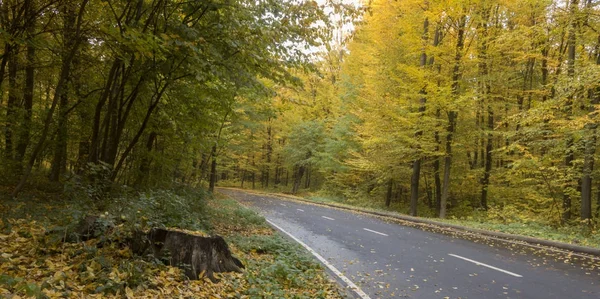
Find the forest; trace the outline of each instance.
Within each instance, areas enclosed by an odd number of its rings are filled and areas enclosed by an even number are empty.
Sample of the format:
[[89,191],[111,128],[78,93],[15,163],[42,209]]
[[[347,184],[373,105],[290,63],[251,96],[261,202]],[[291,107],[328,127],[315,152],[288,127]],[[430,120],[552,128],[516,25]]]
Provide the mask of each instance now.
[[0,26],[2,50],[0,69],[2,142],[2,170],[5,181],[17,183],[12,196],[17,195],[32,177],[47,177],[50,182],[64,182],[76,175],[86,178],[101,179],[133,186],[154,185],[173,181],[193,181],[205,172],[212,157],[216,156],[221,129],[237,117],[240,102],[254,103],[271,96],[272,88],[266,83],[297,84],[291,69],[308,69],[312,54],[302,49],[319,46],[327,37],[327,16],[315,2],[297,2],[261,1],[250,4],[243,1],[144,1],[4,0],[0,7]]
[[[600,1],[588,0],[289,0],[0,0],[0,273],[0,296],[14,294],[45,297],[108,295],[119,297],[214,294],[237,296],[291,295],[301,298],[336,298],[340,296],[319,265],[275,233],[264,219],[218,192],[217,187],[233,187],[291,194],[308,198],[438,219],[534,228],[528,235],[546,237],[557,231],[563,234],[561,241],[597,245],[600,198],[598,131],[600,100]],[[186,230],[205,235],[222,234],[246,269],[215,284],[191,283],[156,259],[135,256],[124,244],[135,233],[166,228]],[[92,214],[100,231],[93,239],[68,245],[71,230]]]
[[372,1],[361,5],[332,2],[325,11],[314,2],[261,1],[254,4],[232,1],[137,1],[3,0],[0,15],[3,48],[0,67],[0,112],[3,179],[15,197],[30,181],[65,182],[76,179],[95,184],[102,181],[140,187],[168,185],[175,182],[212,188],[217,184],[276,189],[292,193],[311,191],[348,201],[380,202],[411,214],[444,218],[450,216],[488,215],[512,221],[541,221],[555,225],[572,224],[581,221],[592,225],[600,210],[600,193],[594,184],[596,149],[597,106],[600,100],[600,20],[598,3],[590,0],[472,1]]
[[267,105],[260,121],[251,116],[239,125],[233,123],[228,143],[223,146],[220,178],[231,184],[255,188],[274,188],[293,193],[306,191],[361,204],[377,203],[405,213],[434,217],[474,217],[517,223],[538,222],[553,226],[572,225],[593,225],[600,212],[600,194],[596,177],[598,105],[600,101],[600,7],[597,1],[586,0],[550,1],[546,0],[518,1],[505,0],[467,1],[400,1],[374,0],[369,2],[362,16],[354,19],[355,31],[337,25],[335,41],[317,63],[317,73],[298,73],[304,83],[302,88],[276,86],[277,93]]
[[[354,6],[335,1],[153,0],[0,0],[0,298],[95,298],[219,297],[294,296],[298,298],[340,298],[336,288],[318,264],[292,243],[277,235],[262,217],[229,198],[212,192],[228,142],[246,138],[232,129],[249,117],[258,125],[278,87],[302,88],[298,74],[313,73],[319,50],[332,36],[330,16],[346,10],[358,14]],[[173,259],[173,248],[193,251],[195,257]],[[170,257],[161,261],[160,248]]]

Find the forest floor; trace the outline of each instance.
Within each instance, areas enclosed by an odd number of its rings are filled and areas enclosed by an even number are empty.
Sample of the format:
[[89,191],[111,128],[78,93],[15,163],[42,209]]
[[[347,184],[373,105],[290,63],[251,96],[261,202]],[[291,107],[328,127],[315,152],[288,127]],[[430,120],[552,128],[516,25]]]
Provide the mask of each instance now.
[[[528,221],[517,221],[509,219],[502,220],[497,217],[492,219],[483,213],[476,213],[472,216],[464,217],[457,217],[451,216],[446,219],[435,218],[428,215],[422,217],[440,222],[458,225],[471,228],[505,233],[518,235],[591,247],[600,248],[600,238],[599,225],[585,226],[580,223],[575,223],[570,225],[554,226],[534,220]],[[371,201],[353,201],[343,200],[324,195],[319,192],[302,192],[295,195],[291,195],[287,192],[280,189],[272,189],[257,189],[252,191],[257,192],[261,192],[309,201],[317,203],[323,203],[351,208],[355,207],[370,211],[382,211],[396,213],[399,215],[407,215],[408,207],[401,206],[394,202],[391,207],[386,207],[383,203]],[[235,186],[231,185],[230,187],[239,188],[239,185]],[[425,206],[419,208],[426,209]]]
[[[32,190],[25,192],[17,199],[9,199],[10,187],[0,185],[0,298],[93,298],[108,297],[147,298],[168,297],[191,298],[341,298],[339,286],[328,278],[322,267],[301,247],[276,234],[263,218],[233,200],[218,196],[214,197],[203,191],[186,188],[142,192],[123,190],[111,195],[109,200],[89,200],[97,196],[97,188],[66,185],[64,189]],[[218,234],[226,239],[234,255],[247,267],[243,273],[217,273],[218,283],[213,283],[207,278],[187,280],[179,268],[165,266],[154,258],[136,256],[121,242],[134,229],[146,229],[155,226],[175,227],[204,235]],[[108,229],[103,235],[85,242],[71,243],[62,242],[60,233],[87,214],[100,214]]]

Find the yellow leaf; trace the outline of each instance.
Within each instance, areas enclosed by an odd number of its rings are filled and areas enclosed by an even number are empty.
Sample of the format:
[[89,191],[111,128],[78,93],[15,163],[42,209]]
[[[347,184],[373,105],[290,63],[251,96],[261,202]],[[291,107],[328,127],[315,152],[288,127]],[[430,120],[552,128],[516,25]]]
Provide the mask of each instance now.
[[127,286],[125,290],[126,296],[128,299],[130,298],[134,298],[134,292],[128,287]]

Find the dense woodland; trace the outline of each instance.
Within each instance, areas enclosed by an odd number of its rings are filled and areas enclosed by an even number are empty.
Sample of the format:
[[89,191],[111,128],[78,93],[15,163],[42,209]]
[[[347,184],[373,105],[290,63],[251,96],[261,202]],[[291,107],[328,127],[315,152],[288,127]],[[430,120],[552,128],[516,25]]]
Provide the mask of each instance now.
[[600,100],[600,5],[598,1],[500,0],[416,1],[375,0],[369,3],[363,17],[355,21],[357,28],[351,34],[339,25],[337,37],[319,61],[318,73],[302,74],[303,88],[281,87],[265,109],[262,122],[250,117],[240,131],[232,134],[223,153],[228,159],[220,177],[248,187],[279,187],[288,192],[308,190],[354,202],[379,202],[414,215],[467,217],[481,216],[505,222],[539,222],[551,225],[590,223],[600,213],[600,184],[596,179],[598,105]]
[[[0,160],[3,183],[15,185],[14,197],[30,182],[48,180],[63,183],[73,179],[93,183],[104,181],[136,186],[154,186],[174,182],[192,182],[206,176],[221,149],[220,140],[223,128],[237,118],[240,103],[256,103],[272,96],[274,90],[266,83],[290,86],[301,84],[291,70],[308,70],[314,55],[309,49],[319,47],[328,37],[329,20],[321,5],[311,1],[238,1],[234,0],[198,1],[144,0],[1,0],[0,5],[0,117],[2,154]],[[338,9],[340,5],[326,4],[330,13]]]
[[0,5],[0,113],[1,183],[13,187],[13,197],[34,182],[108,182],[141,188],[179,183],[205,186],[212,190],[217,183],[253,188],[274,188],[293,193],[310,191],[352,202],[377,202],[414,215],[467,217],[478,215],[510,222],[536,221],[554,225],[579,224],[593,225],[600,212],[600,184],[596,168],[598,107],[600,103],[600,2],[589,0],[455,0],[373,0],[359,7],[334,1],[323,6],[311,1],[292,1],[54,0],[1,0]]

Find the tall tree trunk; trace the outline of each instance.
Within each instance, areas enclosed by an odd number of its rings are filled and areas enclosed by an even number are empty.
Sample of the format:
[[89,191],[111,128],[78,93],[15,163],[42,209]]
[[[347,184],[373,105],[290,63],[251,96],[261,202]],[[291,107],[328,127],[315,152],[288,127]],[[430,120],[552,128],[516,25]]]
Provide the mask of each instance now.
[[[54,156],[49,177],[50,181],[59,181],[60,175],[66,171],[67,149],[67,144],[68,132],[67,128],[68,124],[68,118],[67,114],[68,108],[69,84],[71,80],[70,67],[67,74],[64,89],[60,96],[60,101],[58,107],[58,120],[57,137],[55,141]],[[74,41],[74,37],[73,35],[76,18],[74,7],[65,4],[61,9],[64,16],[63,21],[64,24],[62,36],[64,45],[69,49]],[[66,50],[63,54],[62,60],[70,59]]]
[[210,192],[214,192],[214,188],[216,183],[217,176],[216,172],[217,162],[216,153],[217,155],[217,148],[216,144],[212,146],[211,155],[211,168],[210,173],[209,190]]
[[165,83],[160,89],[156,91],[148,109],[140,127],[124,151],[121,155],[115,167],[114,167],[111,179],[114,180],[117,176],[127,157],[139,140],[139,139],[145,130],[147,126],[151,116],[159,104],[161,99],[169,84]]
[[[440,208],[440,218],[446,218],[447,201],[449,192],[451,166],[452,164],[452,142],[455,131],[458,112],[453,110],[447,112],[448,122],[446,132],[446,151],[444,159],[445,164],[444,167],[444,172]],[[457,25],[458,29],[453,70],[452,75],[452,86],[451,91],[454,99],[458,98],[459,94],[459,81],[462,77],[461,66],[461,62],[463,54],[464,42],[464,36],[466,24],[466,15],[462,15],[459,20]]]
[[251,177],[252,185],[252,189],[255,189],[255,156],[256,155],[252,154],[251,163],[252,168]]
[[[489,8],[484,7],[481,12],[482,21],[478,31],[478,38],[480,39],[479,56],[479,66],[480,83],[479,88],[480,90],[481,102],[487,102],[487,112],[488,116],[487,123],[487,138],[485,150],[485,163],[484,174],[482,180],[480,205],[484,210],[488,210],[488,193],[490,174],[492,167],[493,132],[494,126],[494,115],[492,106],[491,87],[489,80],[489,69],[487,52],[488,50],[488,27],[487,23],[490,16]],[[484,159],[483,155],[481,158]]]
[[146,145],[146,154],[142,159],[140,163],[138,174],[135,184],[137,186],[141,186],[147,183],[150,175],[150,171],[151,157],[153,147],[155,142],[158,135],[155,131],[151,131],[149,135]]
[[393,186],[394,182],[392,178],[390,178],[388,182],[386,197],[385,204],[386,207],[390,207],[391,202],[392,198],[393,190]]
[[61,175],[66,171],[67,149],[68,133],[67,128],[68,124],[67,122],[68,96],[68,82],[65,90],[61,96],[58,108],[58,125],[57,136],[55,143],[54,155],[50,173],[49,180],[55,182],[59,181]]
[[270,168],[272,152],[272,130],[271,125],[268,125],[267,130],[267,134],[266,155],[265,176],[264,180],[265,182],[265,187],[269,187],[270,172]]
[[244,169],[242,170],[241,181],[241,188],[245,187],[244,186],[244,183],[246,175],[246,170]]
[[16,197],[22,189],[29,177],[33,166],[39,154],[44,147],[50,126],[52,122],[54,112],[61,96],[65,91],[66,85],[68,81],[71,67],[71,63],[77,53],[82,40],[81,33],[81,29],[83,21],[83,17],[88,0],[82,0],[80,4],[76,19],[76,23],[74,37],[75,37],[70,49],[66,49],[68,53],[62,63],[58,82],[54,91],[54,94],[51,106],[47,114],[39,140],[34,148],[24,172],[19,183],[13,191],[12,193],[12,197]]
[[115,59],[108,74],[104,89],[96,105],[94,115],[92,126],[92,131],[89,154],[89,161],[93,163],[97,163],[100,158],[100,147],[101,139],[100,135],[102,110],[112,90],[116,75],[117,70],[121,63],[121,59]]
[[27,27],[27,37],[28,41],[26,48],[25,82],[23,94],[23,118],[16,154],[16,159],[20,165],[23,161],[30,142],[30,135],[33,112],[34,81],[35,77],[34,73],[35,69],[34,65],[35,61],[35,48],[31,40],[33,39],[35,32],[36,17],[34,15],[34,9],[33,5],[29,5],[27,14],[29,21]]
[[14,136],[14,128],[17,122],[16,118],[17,106],[19,99],[19,94],[17,80],[17,74],[19,61],[18,58],[18,46],[14,45],[12,48],[8,64],[8,79],[9,91],[6,112],[5,139],[5,158],[8,160],[13,160],[14,158],[13,140]]
[[306,168],[305,184],[304,188],[307,189],[311,188],[310,187],[311,181],[311,168],[312,167],[308,166]]
[[491,104],[488,104],[488,128],[486,149],[485,164],[485,168],[484,175],[482,181],[482,188],[480,205],[484,210],[488,209],[488,193],[490,179],[490,175],[492,167],[492,162],[493,136],[492,132],[494,123],[494,114],[492,109]]
[[418,196],[419,180],[420,176],[421,164],[421,159],[419,158],[413,162],[411,181],[411,191],[410,210],[410,214],[413,216],[417,216]]
[[[411,181],[411,190],[410,213],[413,216],[417,216],[417,212],[419,192],[419,183],[421,167],[421,163],[422,157],[418,156],[413,163]],[[428,37],[429,22],[427,16],[423,23],[423,31],[422,40],[423,48],[421,52],[420,59],[420,66],[423,70],[427,63],[427,55],[426,50]],[[422,118],[424,112],[426,108],[426,89],[425,85],[420,91],[421,97],[419,101],[419,118]],[[419,142],[420,135],[422,137],[423,132],[419,127],[415,134],[415,139]],[[417,155],[421,155],[418,152]]]
[[302,178],[304,174],[305,170],[305,166],[301,165],[303,166],[298,166],[298,169],[294,177],[294,182],[292,192],[292,194],[296,194],[301,184]]
[[[571,0],[569,9],[570,13],[570,20],[567,41],[567,49],[568,53],[567,62],[567,69],[568,77],[573,81],[575,77],[576,40],[577,15],[579,0]],[[571,209],[572,204],[571,191],[574,187],[572,183],[567,183],[563,192],[563,211],[562,220],[565,222],[571,219],[572,212]],[[574,153],[573,144],[574,140],[572,134],[568,133],[565,144],[566,148],[564,161],[567,175],[572,170],[574,157]],[[566,103],[566,107],[567,119],[571,118],[572,114],[574,95],[575,90],[571,90]]]
[[[441,205],[441,189],[440,166],[440,158],[435,156],[433,164],[434,175],[435,193],[435,197],[436,205],[438,213],[439,213]],[[436,153],[440,151],[441,142],[438,129],[437,128],[434,134],[435,142],[436,142],[435,151]],[[438,120],[440,117],[440,112],[438,108],[436,113]]]
[[[594,157],[596,149],[596,137],[597,123],[595,122],[585,126],[584,143],[584,159],[581,183],[582,187],[581,194],[581,220],[590,220],[592,217],[592,173],[594,169]],[[596,88],[589,91],[590,103],[588,110],[590,114],[596,113],[596,105],[600,104],[600,88]],[[595,50],[596,58],[596,65],[600,65],[600,35],[598,35],[598,39]]]

